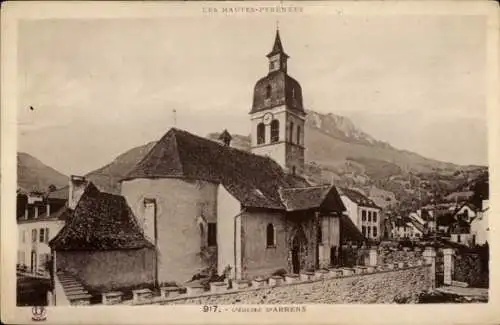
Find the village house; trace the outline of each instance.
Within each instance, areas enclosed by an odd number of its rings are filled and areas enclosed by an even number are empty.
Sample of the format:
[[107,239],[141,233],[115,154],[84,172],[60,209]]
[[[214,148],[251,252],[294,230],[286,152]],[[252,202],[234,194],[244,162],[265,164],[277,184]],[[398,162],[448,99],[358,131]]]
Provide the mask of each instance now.
[[[304,132],[305,114],[301,88],[298,82],[287,74],[287,55],[284,50],[277,30],[273,49],[267,56],[269,60],[269,73],[255,84],[251,113],[251,153],[231,147],[231,135],[226,131],[221,134],[220,143],[174,128],[169,130],[121,182],[121,197],[93,190],[83,196],[73,212],[70,222],[51,243],[56,252],[57,268],[68,270],[86,280],[108,280],[120,277],[120,271],[130,275],[131,284],[134,271],[126,269],[142,258],[144,262],[138,266],[146,275],[142,282],[151,280],[156,283],[171,282],[185,282],[198,273],[208,269],[221,274],[230,269],[230,277],[239,279],[267,276],[280,269],[295,274],[308,269],[328,266],[338,260],[341,237],[341,218],[345,208],[334,185],[310,186],[302,176],[304,169]],[[153,262],[148,251],[152,246],[154,250]],[[115,264],[120,265],[112,270],[107,268]],[[143,253],[131,253],[140,248]],[[106,270],[115,274],[105,275]]]
[[65,212],[66,197],[58,190],[47,193],[37,192],[28,192],[20,189],[17,193],[17,214],[18,236],[17,267],[21,271],[35,273],[44,273],[48,271],[47,268],[50,257],[51,251],[48,243],[60,230],[64,226],[67,215]]
[[147,240],[123,197],[99,191],[94,184],[79,176],[71,176],[70,180],[68,204],[65,212],[68,222],[50,242],[54,266],[54,271],[64,271],[74,276],[90,290],[108,290],[141,284],[154,284],[154,273],[155,253],[153,245]]
[[449,230],[450,234],[450,241],[455,243],[464,245],[468,246],[472,245],[472,241],[471,228],[470,224],[466,221],[462,219],[458,219],[451,225]]
[[416,220],[409,217],[402,217],[398,216],[394,222],[392,231],[393,237],[398,239],[402,239],[417,240],[423,237],[424,231],[424,226]]
[[477,213],[475,218],[471,221],[470,228],[471,233],[472,237],[471,239],[473,245],[483,245],[487,243],[489,238],[489,214],[490,212],[489,201],[488,199],[482,200],[482,204],[481,208]]
[[342,202],[346,208],[346,213],[365,238],[376,241],[380,240],[383,235],[381,224],[381,208],[376,205],[373,201],[357,190],[345,188],[340,188]]
[[476,217],[476,211],[479,209],[469,201],[465,202],[456,209],[454,215],[455,213],[455,219],[459,218],[469,223]]

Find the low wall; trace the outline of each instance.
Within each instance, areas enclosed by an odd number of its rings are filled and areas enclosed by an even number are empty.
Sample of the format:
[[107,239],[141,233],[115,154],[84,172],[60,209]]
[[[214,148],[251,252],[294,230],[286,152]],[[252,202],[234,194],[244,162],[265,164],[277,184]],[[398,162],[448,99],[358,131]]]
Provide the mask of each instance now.
[[175,298],[157,299],[142,302],[141,304],[159,304],[163,305],[178,304],[209,304],[213,305],[246,304],[296,304],[317,303],[321,304],[342,303],[394,303],[400,301],[408,301],[417,294],[430,290],[432,286],[431,265],[422,265],[406,267],[402,269],[377,271],[373,273],[359,274],[314,280],[310,280],[293,283],[286,283],[274,286],[268,286],[236,290],[232,289],[218,293],[202,293],[195,296],[183,294]]

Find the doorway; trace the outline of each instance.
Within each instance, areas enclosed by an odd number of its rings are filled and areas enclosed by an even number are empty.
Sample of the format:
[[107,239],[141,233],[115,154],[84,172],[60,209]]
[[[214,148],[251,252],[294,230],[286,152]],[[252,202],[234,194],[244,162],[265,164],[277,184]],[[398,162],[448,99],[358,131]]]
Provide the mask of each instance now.
[[300,271],[306,267],[307,251],[307,243],[305,235],[301,226],[296,231],[292,239],[291,244],[290,250],[291,256],[291,263],[290,267],[292,272],[296,274],[300,273]]

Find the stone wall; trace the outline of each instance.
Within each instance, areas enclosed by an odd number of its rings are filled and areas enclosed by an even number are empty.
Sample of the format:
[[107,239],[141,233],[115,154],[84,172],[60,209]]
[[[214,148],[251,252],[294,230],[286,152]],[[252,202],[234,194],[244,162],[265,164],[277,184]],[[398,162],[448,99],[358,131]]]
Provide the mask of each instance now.
[[[221,283],[213,287],[211,292],[196,292],[188,288],[187,293],[176,293],[175,297],[151,297],[145,300],[130,302],[137,305],[150,304],[166,305],[175,304],[202,304],[219,305],[242,304],[302,304],[319,303],[324,304],[341,303],[385,303],[408,302],[421,293],[429,291],[432,287],[432,266],[428,264],[422,265],[400,266],[391,264],[377,267],[359,267],[352,269],[332,269],[327,273],[316,272],[316,274],[301,274],[300,277],[291,278],[287,275],[283,278],[273,277],[256,284],[255,279],[249,287],[247,282],[242,289],[228,289]],[[241,282],[236,285],[241,287]]]

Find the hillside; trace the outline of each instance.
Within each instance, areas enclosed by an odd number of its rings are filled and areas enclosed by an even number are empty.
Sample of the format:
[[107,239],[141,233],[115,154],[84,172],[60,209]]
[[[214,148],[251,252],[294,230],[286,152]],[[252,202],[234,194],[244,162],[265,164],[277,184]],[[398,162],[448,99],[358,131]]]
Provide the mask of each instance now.
[[[357,128],[348,118],[331,114],[325,114],[309,111],[306,122],[305,138],[306,152],[306,177],[314,183],[334,183],[340,186],[350,186],[363,189],[367,195],[373,196],[381,205],[390,206],[403,202],[413,205],[416,197],[424,201],[437,196],[439,199],[487,171],[487,167],[473,166],[460,166],[427,158],[412,152],[395,148],[385,142],[379,141]],[[126,174],[153,146],[153,142],[146,145],[134,148],[121,155],[109,164],[88,174],[87,177],[104,190],[112,192],[119,192],[118,180]],[[248,136],[233,134],[232,146],[245,150],[250,150],[250,140]],[[211,133],[207,137],[216,140],[218,133]]]
[[34,190],[41,191],[47,191],[50,185],[54,185],[57,189],[68,184],[68,177],[62,174],[56,170],[48,166],[36,158],[24,152],[18,152],[17,157],[17,170],[18,178],[17,183],[19,188],[25,191],[30,191]]

